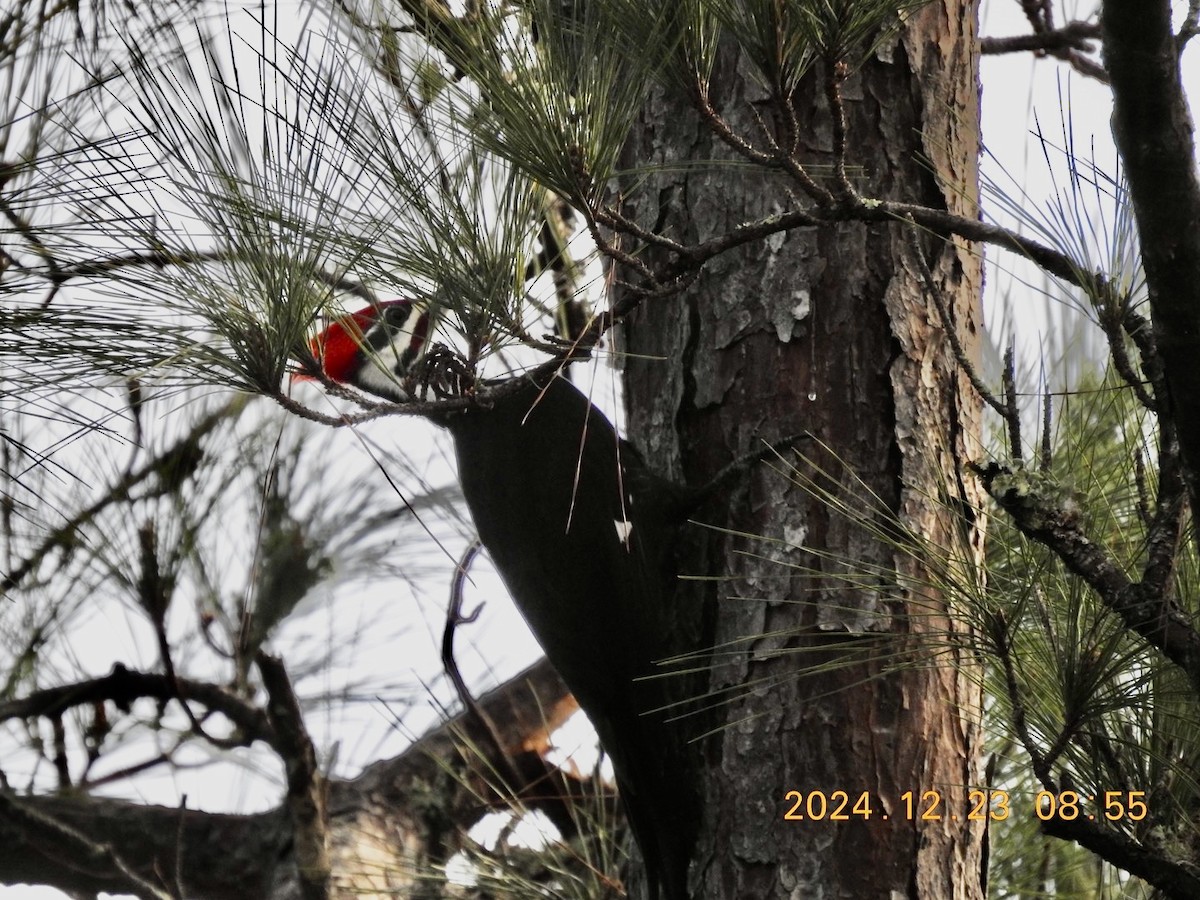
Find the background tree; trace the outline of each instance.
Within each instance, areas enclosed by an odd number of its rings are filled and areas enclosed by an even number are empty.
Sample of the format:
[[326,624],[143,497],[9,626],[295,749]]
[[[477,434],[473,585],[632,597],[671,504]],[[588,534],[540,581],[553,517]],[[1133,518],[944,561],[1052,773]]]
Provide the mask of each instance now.
[[[473,856],[479,894],[620,895],[638,876],[614,851],[611,800],[600,782],[547,764],[548,734],[572,709],[562,685],[541,666],[476,703],[460,679],[453,650],[468,566],[455,578],[442,648],[466,712],[350,782],[331,778],[312,710],[382,693],[332,676],[376,636],[358,623],[380,617],[355,585],[453,569],[468,532],[409,429],[393,451],[374,420],[487,401],[488,391],[394,406],[324,385],[336,403],[288,381],[319,315],[385,296],[423,297],[444,311],[438,339],[472,379],[538,366],[575,370],[604,343],[623,367],[630,433],[656,469],[695,487],[743,452],[806,431],[798,455],[724,483],[679,545],[681,585],[662,611],[663,690],[674,698],[663,748],[698,792],[691,888],[697,898],[825,892],[982,896],[989,849],[999,891],[1138,892],[1140,883],[1102,866],[1068,869],[1071,852],[1003,828],[1033,822],[1172,896],[1195,896],[1196,611],[1191,597],[1196,441],[1188,429],[1200,210],[1179,62],[1200,14],[1192,4],[1172,32],[1169,3],[1105,2],[1102,21],[1057,25],[1049,4],[1024,5],[1032,35],[981,43],[988,52],[1035,48],[1111,84],[1126,178],[1085,165],[1065,140],[1068,180],[1045,212],[987,186],[984,208],[1015,212],[1026,235],[978,217],[975,19],[970,4],[696,2],[664,5],[605,2],[340,7],[294,22],[268,7],[175,27],[150,8],[13,6],[3,21],[2,66],[13,97],[3,130],[5,429],[6,645],[11,661],[0,711],[25,755],[5,761],[0,878],[149,896],[442,895],[445,869]],[[1032,260],[1107,338],[1109,373],[1071,384],[1068,406],[1046,397],[1037,441],[1029,441],[1014,352],[992,388],[978,359],[980,243]],[[283,805],[255,816],[151,806],[101,799],[99,789],[160,767],[178,772],[255,744],[283,764]],[[541,854],[479,851],[464,833],[486,808],[512,803],[544,813],[565,840]],[[74,637],[118,611],[141,658],[123,659]],[[979,432],[981,403],[997,413],[1004,446],[989,456]],[[984,490],[996,506],[991,563],[981,557]],[[983,724],[997,739],[989,773],[982,770]]]

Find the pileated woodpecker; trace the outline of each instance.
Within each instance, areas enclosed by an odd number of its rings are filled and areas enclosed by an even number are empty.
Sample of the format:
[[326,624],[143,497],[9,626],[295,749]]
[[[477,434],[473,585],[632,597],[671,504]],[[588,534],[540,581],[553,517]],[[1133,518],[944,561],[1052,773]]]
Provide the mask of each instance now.
[[[687,493],[650,473],[632,446],[619,438],[610,422],[566,378],[524,376],[521,385],[469,409],[430,415],[454,436],[463,493],[482,541],[534,635],[594,725],[614,766],[620,795],[645,862],[651,900],[661,891],[668,900],[687,900],[686,876],[696,821],[696,790],[675,749],[685,742],[669,736],[663,707],[671,695],[662,678],[647,679],[671,646],[672,547]],[[310,345],[326,377],[392,400],[410,399],[400,383],[424,353],[429,331],[428,311],[407,301],[393,301],[366,308],[331,323]]]

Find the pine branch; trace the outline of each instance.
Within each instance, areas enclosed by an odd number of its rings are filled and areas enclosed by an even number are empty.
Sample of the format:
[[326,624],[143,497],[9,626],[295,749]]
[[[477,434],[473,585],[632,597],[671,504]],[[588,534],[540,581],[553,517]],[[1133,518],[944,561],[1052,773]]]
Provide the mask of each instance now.
[[1113,829],[1082,818],[1066,820],[1056,816],[1042,822],[1042,831],[1046,834],[1065,840],[1076,842],[1099,857],[1141,879],[1164,892],[1165,896],[1183,900],[1200,896],[1200,879],[1190,866],[1185,865],[1165,854],[1153,852],[1137,841]]
[[1010,517],[1014,525],[1024,534],[1052,551],[1070,571],[1084,580],[1095,592],[1105,606],[1119,616],[1126,626],[1181,669],[1195,687],[1200,688],[1200,634],[1155,582],[1133,582],[1103,548],[1084,534],[1077,511],[1064,508],[1051,497],[1040,495],[1036,488],[1002,467],[993,464],[985,467],[974,467],[988,493]]
[[76,542],[78,530],[91,522],[101,513],[113,504],[131,499],[133,489],[146,482],[158,477],[159,483],[148,490],[161,494],[173,489],[193,472],[202,459],[200,440],[231,417],[237,415],[245,405],[246,397],[239,396],[203,418],[186,435],[165,451],[146,462],[140,468],[126,473],[100,498],[77,513],[56,529],[25,559],[6,574],[0,584],[0,593],[7,594],[17,587],[56,549],[68,550]]

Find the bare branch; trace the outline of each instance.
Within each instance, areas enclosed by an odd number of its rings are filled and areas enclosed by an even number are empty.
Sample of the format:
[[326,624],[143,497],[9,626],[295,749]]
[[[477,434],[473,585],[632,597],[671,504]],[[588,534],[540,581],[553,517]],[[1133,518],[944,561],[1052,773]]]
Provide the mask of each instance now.
[[1150,521],[1146,539],[1147,552],[1142,581],[1144,590],[1154,596],[1166,597],[1175,568],[1185,507],[1186,487],[1183,476],[1178,444],[1172,427],[1164,426],[1160,438],[1158,491],[1153,517]]
[[834,175],[838,193],[843,201],[855,201],[857,195],[847,176],[848,125],[845,107],[841,92],[841,86],[848,74],[848,66],[842,61],[827,61],[824,83],[826,97],[832,125],[834,165]]
[[1107,308],[1102,307],[1099,314],[1099,323],[1108,340],[1110,356],[1118,373],[1135,394],[1141,404],[1151,411],[1158,411],[1158,405],[1147,389],[1144,381],[1134,368],[1127,351],[1123,327],[1118,318],[1120,312],[1114,313]]
[[[283,815],[276,811],[253,816],[233,816],[133,803],[72,793],[68,795],[21,797],[16,818],[0,808],[0,838],[6,851],[0,854],[0,883],[26,882],[56,886],[74,896],[94,897],[101,892],[131,894],[147,900],[159,900],[170,893],[166,886],[183,882],[192,896],[215,900],[264,900],[278,864],[289,861],[290,839]],[[85,843],[77,854],[58,829],[40,831],[38,823],[20,813],[31,813],[81,835]],[[111,857],[133,872],[138,887],[111,861],[86,855],[94,847],[107,848]]]
[[988,493],[1006,512],[1020,531],[1052,551],[1072,573],[1082,578],[1096,593],[1104,605],[1120,617],[1126,626],[1180,668],[1195,686],[1200,686],[1200,634],[1154,582],[1133,582],[1102,548],[1083,533],[1077,512],[1062,508],[1050,497],[1039,496],[1037,488],[1000,466],[993,464],[986,467],[975,467]]
[[[279,880],[278,867],[291,865],[294,841],[284,808],[252,816],[224,815],[174,807],[151,806],[73,794],[22,798],[21,805],[73,828],[94,844],[106,844],[144,879],[160,879],[167,885],[182,883],[191,895],[220,900],[259,900],[270,895],[270,884]],[[569,777],[540,758],[549,745],[549,734],[579,709],[548,661],[543,660],[478,699],[478,703],[498,725],[503,745],[523,767],[528,762],[530,777],[520,794],[532,808],[545,808],[559,826],[553,810],[565,808],[563,798],[580,798],[606,789],[601,784]],[[413,795],[467,765],[461,747],[469,740],[477,752],[491,753],[481,732],[463,715],[427,733],[399,757],[375,763],[355,781],[330,783],[330,804],[343,828],[356,808],[411,811]],[[73,869],[42,850],[22,824],[0,812],[0,883],[27,882],[56,885],[72,893],[131,892],[148,899],[159,895],[135,892],[118,871]],[[448,803],[455,828],[467,829],[478,820],[482,803],[508,808],[512,797],[480,793],[474,786],[460,785]],[[155,680],[164,697],[168,688],[164,676],[133,673],[130,677]],[[578,824],[569,819],[561,822],[564,835],[574,834]],[[261,712],[255,712],[268,734],[271,730]],[[492,765],[489,760],[472,759],[470,765]],[[60,702],[69,689],[60,689]]]
[[1095,52],[1091,40],[1099,38],[1100,25],[1076,20],[1060,28],[1036,26],[1033,34],[999,38],[981,38],[979,51],[984,54],[1002,54],[1016,52],[1032,51],[1040,56],[1051,56],[1066,62],[1079,73],[1103,83],[1108,83],[1108,74],[1102,65],[1089,55]]
[[998,611],[990,624],[990,638],[1001,661],[1004,674],[1005,688],[1011,710],[1012,722],[1018,738],[1030,759],[1034,773],[1043,788],[1053,792],[1057,791],[1050,768],[1041,752],[1039,743],[1034,740],[1029,728],[1024,701],[1016,675],[1008,623]]
[[1050,53],[1062,50],[1073,49],[1088,53],[1093,52],[1092,40],[1098,40],[1100,36],[1099,24],[1075,21],[1057,29],[1007,37],[984,37],[980,39],[980,52],[986,55],[1018,52],[1039,51]]
[[442,639],[441,658],[444,669],[454,686],[457,695],[467,716],[481,729],[491,743],[504,780],[511,785],[518,785],[520,780],[513,762],[501,738],[496,724],[479,705],[470,691],[458,667],[454,654],[454,639],[458,627],[476,620],[480,611],[477,607],[470,615],[463,615],[462,610],[464,583],[473,561],[483,549],[482,543],[477,539],[469,545],[456,566]]
[[809,197],[823,207],[833,204],[834,197],[828,190],[816,183],[796,158],[792,148],[783,149],[764,130],[771,147],[771,152],[765,152],[754,147],[734,131],[712,105],[705,86],[701,85],[694,99],[701,117],[716,136],[750,162],[788,172],[796,181]]
[[1177,51],[1181,56],[1187,44],[1196,34],[1200,33],[1200,0],[1189,0],[1187,14],[1178,31],[1176,38]]
[[258,740],[274,745],[275,735],[268,721],[262,712],[217,685],[180,678],[174,683],[164,675],[131,670],[117,664],[107,676],[36,691],[23,698],[0,703],[0,721],[37,717],[54,718],[73,707],[107,701],[126,708],[138,699],[149,698],[164,701],[176,698],[195,701],[224,715],[240,729],[245,739],[242,743]]

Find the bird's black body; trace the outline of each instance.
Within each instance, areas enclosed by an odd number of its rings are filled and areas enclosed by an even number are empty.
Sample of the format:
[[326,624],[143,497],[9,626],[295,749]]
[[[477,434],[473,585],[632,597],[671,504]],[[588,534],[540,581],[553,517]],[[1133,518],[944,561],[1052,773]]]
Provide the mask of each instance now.
[[[680,625],[694,626],[697,616],[681,616],[675,607],[673,554],[676,531],[704,492],[686,491],[652,475],[632,447],[620,439],[607,419],[565,377],[545,375],[492,386],[491,398],[464,410],[428,414],[454,436],[463,491],[481,540],[542,647],[594,725],[616,771],[620,795],[645,862],[649,899],[688,900],[686,877],[698,819],[694,748],[667,720],[666,703],[688,696],[689,686],[677,677],[664,678],[654,663],[681,650]],[[305,367],[397,402],[409,399],[403,385],[426,349],[431,314],[424,305],[398,300],[379,303],[337,319],[311,341]]]
[[605,749],[613,761],[622,799],[645,861],[652,899],[660,886],[667,900],[686,900],[686,872],[694,831],[694,787],[670,752],[681,740],[668,738],[662,708],[669,694],[653,663],[667,654],[673,542],[678,523],[680,492],[649,473],[641,459],[586,397],[565,379],[553,375],[500,398],[490,406],[449,415],[439,421],[451,431],[456,445],[461,483],[479,535],[531,629],[596,728]]

